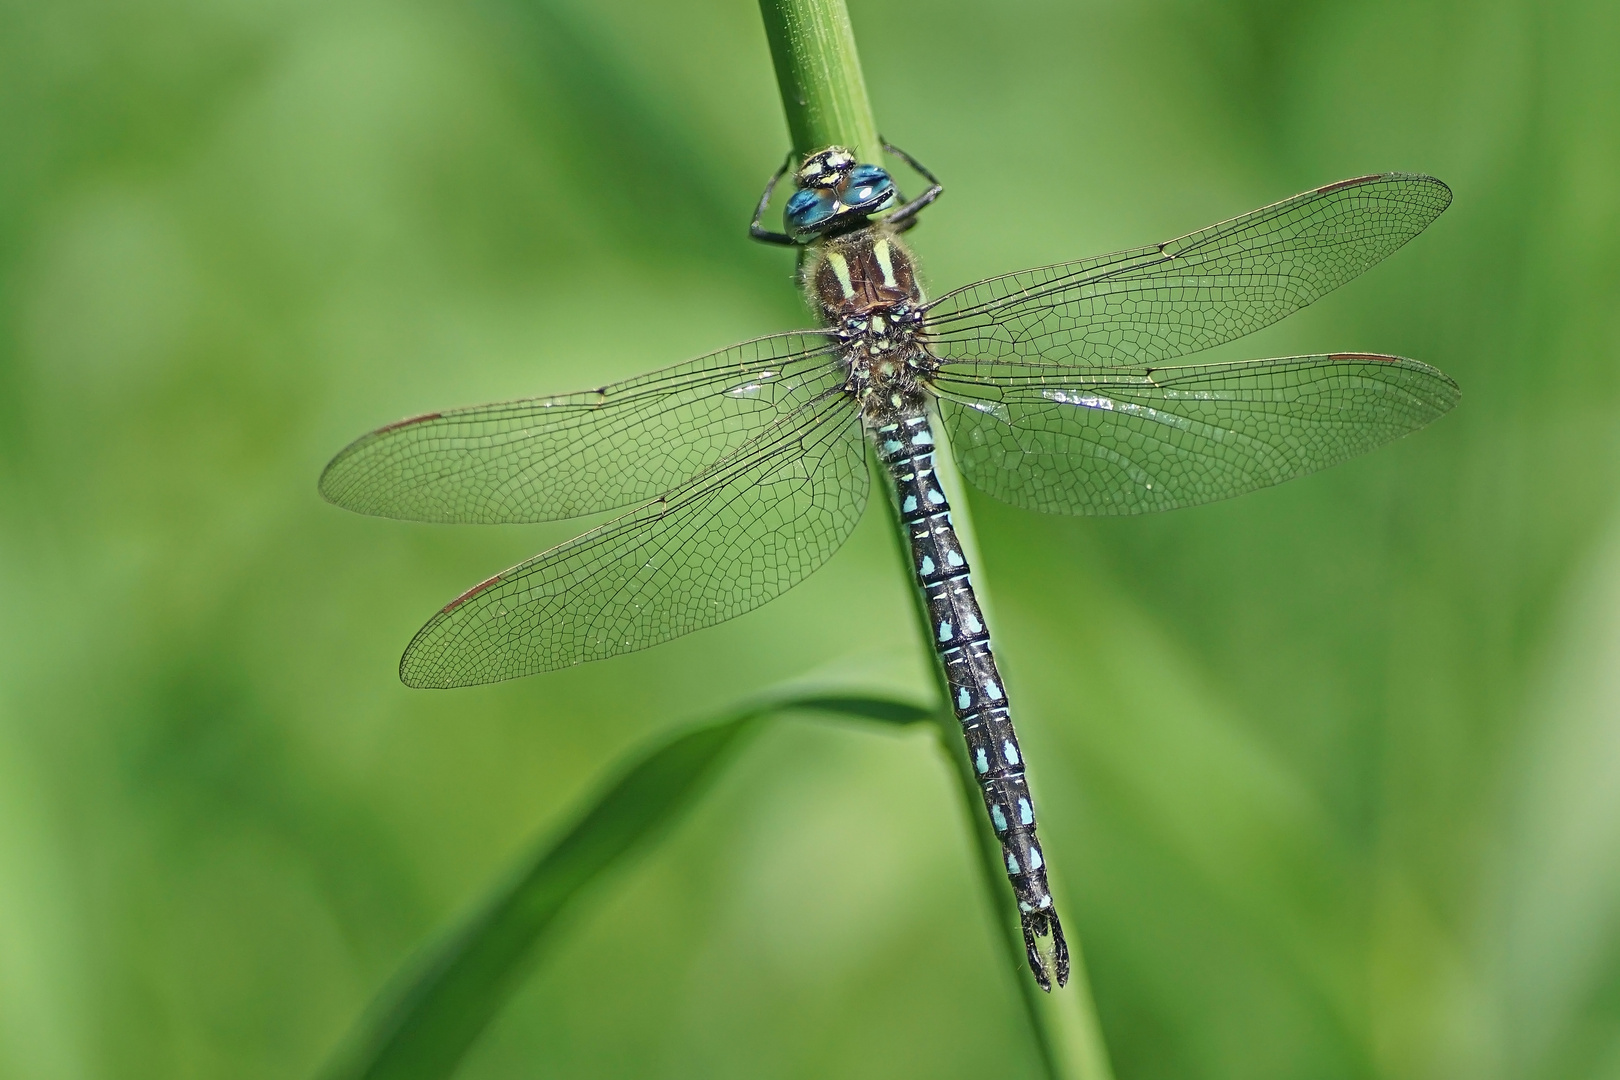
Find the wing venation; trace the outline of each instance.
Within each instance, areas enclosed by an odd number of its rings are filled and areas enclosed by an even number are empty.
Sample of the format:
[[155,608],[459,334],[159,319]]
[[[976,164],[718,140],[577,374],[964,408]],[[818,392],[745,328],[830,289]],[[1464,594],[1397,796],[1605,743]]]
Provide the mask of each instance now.
[[419,631],[401,659],[401,680],[415,687],[447,687],[499,681],[642,649],[745,613],[786,591],[823,564],[851,533],[864,507],[869,485],[863,437],[857,417],[841,394],[830,394],[787,417],[682,487],[484,582],[448,605]]
[[991,278],[949,293],[928,305],[930,348],[947,364],[997,360],[1042,363],[1058,368],[1127,366],[1169,361],[1230,341],[1277,321],[1359,275],[1418,234],[1450,204],[1450,189],[1430,176],[1390,173],[1340,181],[1158,245]]
[[650,499],[694,476],[844,378],[829,336],[816,331],[763,337],[665,369],[582,393],[504,402],[427,414],[390,424],[356,440],[333,459],[321,477],[320,490],[329,501],[361,513],[412,520],[453,523],[514,523],[556,520],[625,507]]
[[1118,515],[1164,510],[1227,498],[1326,468],[1419,429],[1453,407],[1460,396],[1456,384],[1438,370],[1414,360],[1374,354],[1326,354],[1231,363],[1103,370],[1087,377],[1032,373],[1028,368],[994,369],[985,364],[969,374],[948,373],[941,377],[942,410],[958,465],[968,480],[991,495],[1024,508],[1048,513]]

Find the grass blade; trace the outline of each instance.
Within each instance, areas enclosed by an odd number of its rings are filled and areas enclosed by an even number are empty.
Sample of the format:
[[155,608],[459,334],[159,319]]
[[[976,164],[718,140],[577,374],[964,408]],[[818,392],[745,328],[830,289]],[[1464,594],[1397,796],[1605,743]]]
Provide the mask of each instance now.
[[633,850],[673,825],[766,718],[789,711],[815,711],[903,725],[929,718],[929,711],[905,702],[861,696],[825,695],[766,702],[675,736],[623,770],[560,835],[541,845],[464,923],[433,947],[373,1006],[324,1075],[329,1080],[427,1080],[449,1076],[475,1040],[522,981],[546,937],[571,900]]

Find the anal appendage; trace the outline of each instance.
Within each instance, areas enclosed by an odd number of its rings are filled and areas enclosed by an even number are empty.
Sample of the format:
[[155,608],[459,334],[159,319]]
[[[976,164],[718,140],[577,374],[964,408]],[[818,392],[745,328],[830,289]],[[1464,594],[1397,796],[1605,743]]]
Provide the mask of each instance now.
[[1059,987],[1066,986],[1070,972],[1070,956],[1055,909],[1047,909],[1021,913],[1021,922],[1028,963],[1037,982],[1043,991],[1050,992],[1054,979]]

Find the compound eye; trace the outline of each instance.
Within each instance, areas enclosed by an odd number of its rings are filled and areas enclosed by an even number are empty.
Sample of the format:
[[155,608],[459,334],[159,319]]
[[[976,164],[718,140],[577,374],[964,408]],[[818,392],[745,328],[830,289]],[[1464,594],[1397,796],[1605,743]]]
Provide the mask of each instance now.
[[829,223],[833,217],[837,199],[834,193],[817,189],[801,189],[791,196],[786,204],[785,217],[791,230],[798,232],[813,232]]
[[847,206],[867,214],[881,209],[894,199],[896,193],[892,179],[884,169],[876,165],[860,164],[850,170],[844,186],[843,200]]

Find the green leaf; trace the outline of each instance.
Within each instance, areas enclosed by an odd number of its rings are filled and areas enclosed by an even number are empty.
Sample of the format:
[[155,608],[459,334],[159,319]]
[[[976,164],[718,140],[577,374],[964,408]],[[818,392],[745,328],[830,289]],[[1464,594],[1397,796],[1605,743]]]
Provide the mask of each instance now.
[[932,711],[913,704],[886,699],[851,696],[822,696],[799,698],[773,707],[776,712],[794,710],[827,712],[903,725],[925,721],[931,718]]
[[850,695],[827,695],[769,701],[675,736],[634,762],[581,812],[573,825],[538,848],[464,923],[431,948],[373,1006],[324,1075],[331,1080],[422,1080],[449,1076],[474,1041],[521,982],[547,936],[572,899],[643,842],[670,828],[718,775],[724,765],[768,717],[790,711],[817,711],[904,725],[930,717],[928,710],[906,702]]

